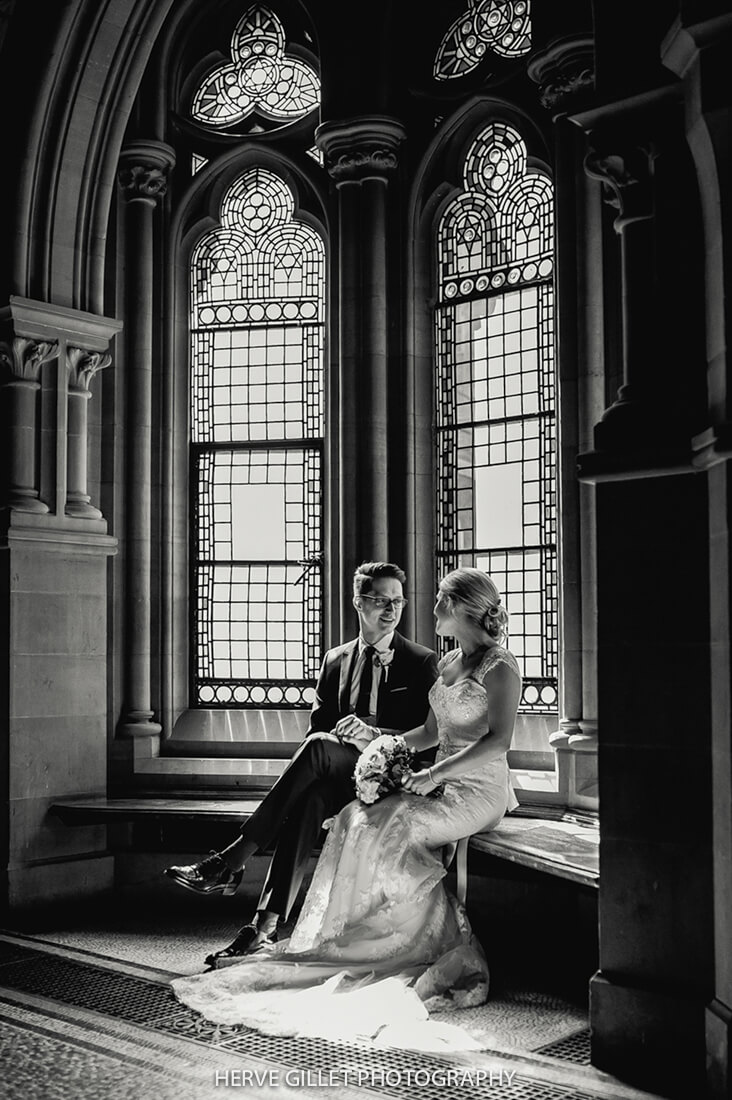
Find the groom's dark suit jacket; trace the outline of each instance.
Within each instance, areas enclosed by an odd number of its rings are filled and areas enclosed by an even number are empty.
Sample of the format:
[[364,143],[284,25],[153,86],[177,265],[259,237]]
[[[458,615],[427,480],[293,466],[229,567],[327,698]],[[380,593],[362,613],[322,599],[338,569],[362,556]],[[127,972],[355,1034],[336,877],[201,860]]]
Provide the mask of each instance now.
[[[437,676],[437,658],[432,650],[408,640],[395,631],[393,639],[394,656],[387,670],[382,670],[377,701],[376,724],[383,733],[405,732],[423,723],[428,713],[428,693]],[[350,688],[352,671],[358,656],[358,640],[355,639],[327,651],[321,669],[307,733],[327,732],[333,729],[339,719],[350,712]]]
[[[275,841],[276,847],[257,909],[274,911],[286,919],[295,900],[313,847],[321,833],[322,822],[337,812],[354,797],[353,770],[360,751],[354,745],[308,735],[331,732],[340,718],[350,713],[350,691],[352,670],[358,654],[358,639],[327,651],[322,665],[307,734],[288,765],[255,812],[241,827],[242,835],[261,849]],[[433,651],[407,640],[395,632],[393,642],[394,655],[387,676],[382,675],[378,692],[376,722],[382,732],[404,732],[422,724],[429,710],[428,693],[437,676],[437,658]],[[423,754],[417,757],[418,767],[428,766],[434,755],[433,748],[427,760]]]

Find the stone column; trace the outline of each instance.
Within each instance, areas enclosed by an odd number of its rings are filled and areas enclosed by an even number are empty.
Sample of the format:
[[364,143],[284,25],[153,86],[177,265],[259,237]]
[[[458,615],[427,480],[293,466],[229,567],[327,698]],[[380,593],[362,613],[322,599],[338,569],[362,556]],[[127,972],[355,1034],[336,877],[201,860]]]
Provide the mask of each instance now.
[[389,334],[396,287],[390,288],[391,275],[388,224],[393,179],[397,166],[397,151],[406,134],[399,122],[389,118],[377,116],[321,124],[315,138],[325,155],[327,168],[338,192],[338,269],[340,321],[338,354],[339,506],[339,562],[333,578],[339,575],[341,596],[340,627],[343,637],[352,629],[351,579],[355,566],[364,558],[390,557],[388,444]]
[[594,565],[594,494],[592,488],[578,484],[576,465],[577,453],[588,445],[583,435],[586,425],[597,420],[604,406],[602,328],[602,285],[597,262],[602,246],[596,187],[583,178],[584,139],[567,120],[567,112],[589,104],[594,91],[593,39],[585,33],[568,33],[532,54],[528,67],[529,76],[538,84],[542,104],[554,118],[554,160],[557,279],[557,431],[559,446],[559,616],[560,622],[559,725],[549,740],[557,754],[558,789],[564,803],[572,809],[597,809],[597,688],[596,599]]
[[87,351],[76,347],[67,347],[67,364],[69,373],[68,386],[67,469],[67,480],[66,515],[101,519],[102,512],[92,505],[87,490],[87,405],[91,395],[89,387],[92,379],[98,371],[111,364],[111,355]]
[[732,154],[729,137],[732,130],[732,96],[730,92],[729,69],[732,40],[732,14],[723,14],[707,20],[704,5],[688,0],[683,15],[664,42],[663,62],[684,84],[686,137],[695,163],[704,223],[707,376],[709,427],[695,442],[695,463],[708,470],[711,621],[711,722],[713,772],[712,793],[714,885],[714,995],[706,1009],[707,1093],[716,1100],[732,1095],[732,939],[729,928],[732,911],[732,613],[732,462],[732,388],[729,381],[729,354],[732,319]]
[[[622,370],[618,395],[594,428],[594,449],[577,456],[580,479],[594,487],[597,528],[598,707],[601,720],[598,769],[601,816],[599,922],[599,969],[591,981],[592,1064],[640,1087],[668,1095],[700,1095],[703,1085],[705,1007],[710,998],[715,954],[712,936],[711,751],[710,651],[708,501],[707,482],[693,471],[691,442],[698,377],[684,350],[665,344],[660,352],[658,335],[670,322],[667,303],[684,273],[668,261],[667,234],[675,234],[680,256],[694,225],[695,187],[684,188],[690,222],[680,225],[670,215],[678,209],[676,165],[683,162],[677,87],[670,86],[571,116],[589,136],[588,176],[599,182],[613,211],[620,249],[607,248],[598,256],[607,302],[619,297],[621,315],[618,336],[608,328],[609,361],[615,351]],[[693,583],[687,600],[678,601],[679,563]],[[684,791],[683,820],[673,792]],[[689,396],[687,409],[678,397],[681,384]]]
[[129,441],[126,474],[126,603],[125,706],[119,730],[123,737],[157,736],[162,728],[153,718],[151,702],[151,569],[152,505],[152,388],[153,368],[154,212],[159,198],[165,194],[168,172],[174,163],[174,152],[163,143],[136,141],[122,150],[118,180],[125,202],[125,226],[127,255],[125,288],[127,409],[126,435]]
[[13,335],[8,342],[0,344],[0,360],[10,371],[4,387],[6,406],[6,458],[8,473],[8,503],[15,511],[44,514],[49,511],[48,507],[39,497],[37,454],[39,444],[37,418],[38,395],[40,388],[39,377],[42,363],[58,356],[58,341],[46,342]]

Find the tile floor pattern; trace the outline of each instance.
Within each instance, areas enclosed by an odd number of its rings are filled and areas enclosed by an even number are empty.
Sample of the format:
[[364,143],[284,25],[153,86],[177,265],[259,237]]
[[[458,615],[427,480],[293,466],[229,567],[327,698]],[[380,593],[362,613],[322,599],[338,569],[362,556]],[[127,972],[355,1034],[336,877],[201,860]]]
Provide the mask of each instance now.
[[453,1100],[464,1095],[486,1100],[499,1094],[502,1100],[600,1100],[608,1097],[634,1099],[644,1095],[621,1087],[586,1069],[565,1068],[547,1058],[502,1057],[491,1052],[438,1056],[362,1048],[315,1039],[294,1039],[260,1036],[246,1028],[214,1026],[178,1004],[165,984],[127,966],[124,973],[59,947],[35,949],[4,936],[0,964],[0,1061],[5,1065],[4,1094],[9,1100],[130,1100],[151,1096],[159,1100],[206,1100],[243,1086],[249,1096],[287,1099],[304,1091],[315,1100],[376,1100],[380,1097],[413,1098],[416,1090],[424,1100]]
[[178,1003],[166,983],[176,974],[200,971],[203,953],[224,942],[249,913],[227,899],[204,899],[172,889],[156,880],[125,888],[108,898],[74,908],[29,915],[0,937],[0,1061],[5,1064],[4,1095],[10,1100],[201,1100],[233,1091],[252,1097],[288,1097],[303,1093],[314,1100],[378,1100],[382,1097],[428,1100],[611,1100],[648,1100],[648,1094],[629,1088],[590,1067],[586,1010],[548,992],[522,987],[498,989],[485,1007],[465,1010],[459,1022],[485,1043],[485,1052],[438,1056],[346,1046],[321,1040],[261,1036],[249,1029],[217,1027]]

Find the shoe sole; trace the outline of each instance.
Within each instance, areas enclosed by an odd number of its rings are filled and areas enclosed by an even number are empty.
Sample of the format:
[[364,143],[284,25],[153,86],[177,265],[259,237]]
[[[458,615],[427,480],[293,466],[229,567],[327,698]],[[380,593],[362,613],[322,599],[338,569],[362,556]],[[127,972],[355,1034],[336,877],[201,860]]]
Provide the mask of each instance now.
[[166,869],[163,873],[177,885],[201,895],[219,894],[223,896],[229,896],[235,893],[240,883],[240,879],[227,884],[219,884],[208,887],[196,885]]
[[208,956],[205,961],[205,965],[215,970],[222,969],[241,963],[248,958],[256,955],[272,947],[276,941],[265,941],[254,949],[245,952],[239,955],[223,956]]

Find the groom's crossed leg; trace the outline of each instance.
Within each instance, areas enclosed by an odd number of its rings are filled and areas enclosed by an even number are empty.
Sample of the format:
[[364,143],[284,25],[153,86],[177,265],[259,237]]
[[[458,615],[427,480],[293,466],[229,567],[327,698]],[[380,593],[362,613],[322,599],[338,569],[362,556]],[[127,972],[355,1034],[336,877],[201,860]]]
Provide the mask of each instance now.
[[334,815],[355,796],[351,780],[346,779],[342,786],[327,780],[312,784],[297,803],[281,828],[257,907],[257,912],[278,913],[282,920],[287,920],[299,893],[311,854],[316,846],[323,830],[323,822]]
[[286,919],[299,891],[309,857],[320,833],[323,820],[337,812],[354,797],[353,772],[359,753],[353,744],[341,743],[333,735],[313,733],[299,746],[285,770],[254,813],[241,827],[239,837],[226,848],[193,865],[168,867],[165,872],[176,884],[201,894],[233,894],[241,881],[245,863],[253,854],[275,844],[275,850],[255,916],[226,951],[217,954],[233,959],[267,942],[275,942],[278,918]]

